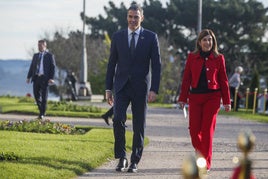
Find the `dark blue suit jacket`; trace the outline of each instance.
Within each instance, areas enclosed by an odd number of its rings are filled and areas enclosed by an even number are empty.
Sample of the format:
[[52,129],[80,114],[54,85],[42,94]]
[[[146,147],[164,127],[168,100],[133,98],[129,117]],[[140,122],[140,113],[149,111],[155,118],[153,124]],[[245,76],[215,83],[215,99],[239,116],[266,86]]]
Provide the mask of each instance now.
[[[135,51],[135,57],[131,58],[130,54],[130,50],[128,42],[128,30],[124,29],[115,33],[112,38],[109,61],[107,69],[106,80],[106,90],[112,90],[116,93],[121,90],[128,80],[133,84],[134,90],[139,93],[147,93],[149,90],[158,93],[159,85],[160,81],[161,65],[161,61],[158,41],[157,34],[153,32],[143,28],[141,28],[140,34],[138,40]],[[151,64],[151,70],[149,69]]]
[[[55,71],[55,66],[56,66],[55,62],[54,55],[48,52],[45,52],[43,56],[43,60],[44,74],[46,81],[48,82],[49,79],[54,79]],[[39,53],[35,53],[37,54],[34,54],[30,67],[28,72],[27,77],[29,80],[31,77],[31,81],[34,81],[36,77],[36,70],[37,62],[39,57]]]

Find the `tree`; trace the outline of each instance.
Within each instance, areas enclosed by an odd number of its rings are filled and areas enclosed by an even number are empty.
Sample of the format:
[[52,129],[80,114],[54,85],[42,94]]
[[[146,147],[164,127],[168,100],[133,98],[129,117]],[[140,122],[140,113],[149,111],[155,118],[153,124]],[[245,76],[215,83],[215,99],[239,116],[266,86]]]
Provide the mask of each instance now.
[[[57,89],[54,89],[55,93],[60,95],[65,92],[64,86],[64,82],[66,75],[66,71],[71,71],[75,73],[79,77],[80,71],[80,67],[82,55],[82,32],[78,31],[74,32],[74,31],[69,32],[66,36],[61,30],[54,32],[52,39],[47,33],[43,39],[47,39],[48,43],[49,50],[55,55],[56,63],[58,68],[57,73],[57,78],[58,84]],[[88,62],[88,74],[92,89],[93,93],[98,94],[102,94],[105,90],[105,77],[106,67],[108,59],[109,47],[105,44],[103,39],[99,38],[93,38],[87,35],[87,46],[86,44],[88,55],[87,54]],[[79,78],[78,82],[79,84]]]
[[[226,59],[227,73],[232,75],[233,67],[240,65],[244,67],[245,72],[252,76],[253,72],[252,67],[256,66],[260,75],[268,77],[268,43],[263,41],[264,34],[267,32],[267,26],[268,18],[267,14],[268,8],[264,8],[263,4],[255,0],[203,0],[203,28],[210,28],[215,32],[220,50],[220,52],[224,54]],[[196,0],[171,0],[164,8],[159,0],[144,0],[143,6],[145,19],[141,26],[151,29],[158,34],[161,47],[161,55],[163,66],[160,93],[168,93],[169,89],[173,91],[178,84],[178,80],[180,80],[180,76],[177,76],[179,68],[181,72],[182,62],[187,58],[187,54],[195,48],[197,21],[197,7],[198,5]],[[89,79],[92,85],[93,91],[101,92],[104,88],[104,79],[109,53],[107,45],[103,42],[105,31],[110,37],[116,31],[127,26],[126,16],[127,14],[127,8],[122,2],[117,8],[111,0],[104,8],[106,14],[95,17],[86,17],[86,23],[89,29],[90,34],[87,34],[87,44],[89,71]],[[81,32],[72,32],[65,38],[61,33],[55,34],[52,42],[56,44],[52,49],[59,59],[66,59],[61,62],[58,62],[58,66],[65,68],[70,67],[79,70],[80,60],[82,51],[80,46],[82,38]],[[174,57],[177,53],[180,60],[172,63],[169,60],[171,53]],[[166,51],[172,45],[173,51]],[[66,64],[66,60],[71,63]],[[66,49],[72,49],[67,52]],[[80,17],[83,18],[82,12]]]
[[[249,97],[249,108],[253,108],[254,98],[254,93],[255,89],[257,89],[257,93],[261,92],[260,91],[260,79],[258,71],[255,67],[253,71],[253,76],[251,81],[250,88],[251,95]],[[256,98],[256,110],[257,108],[258,101]]]
[[[267,12],[262,3],[252,0],[247,1],[243,0],[219,0],[221,1],[206,0],[204,3],[204,9],[209,9],[208,11],[204,11],[203,18],[204,26],[215,30],[221,51],[225,55],[226,59],[228,72],[230,72],[233,66],[242,65],[246,65],[246,69],[247,73],[252,73],[251,68],[247,67],[258,63],[258,61],[267,60],[267,55],[264,60],[259,49],[264,47],[265,45],[262,40],[267,30],[267,26],[268,18],[266,14]],[[248,61],[249,58],[254,60]]]
[[57,66],[61,68],[59,69],[65,70],[69,70],[73,71],[77,74],[79,73],[78,68],[79,70],[79,65],[81,60],[82,54],[81,45],[82,47],[82,33],[78,31],[76,32],[69,32],[68,37],[64,37],[64,35],[58,31],[55,31],[53,39],[48,42],[51,52],[55,55]]
[[[98,17],[85,17],[86,19],[86,23],[91,32],[90,36],[97,38],[101,37],[103,38],[104,37],[104,33],[107,32],[109,36],[112,36],[112,34],[121,28],[126,26],[127,25],[126,18],[126,14],[127,10],[124,4],[122,3],[121,3],[119,8],[118,9],[112,1],[109,1],[109,3],[110,7],[108,7],[104,6],[104,10],[107,16],[107,17],[101,16],[103,15],[98,15]],[[81,15],[82,21],[84,17],[82,12]]]

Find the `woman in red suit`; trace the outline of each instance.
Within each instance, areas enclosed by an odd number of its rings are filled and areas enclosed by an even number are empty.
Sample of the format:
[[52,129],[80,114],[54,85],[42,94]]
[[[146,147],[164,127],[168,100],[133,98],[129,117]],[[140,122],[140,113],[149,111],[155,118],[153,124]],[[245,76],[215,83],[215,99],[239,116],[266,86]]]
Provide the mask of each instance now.
[[216,117],[220,109],[221,99],[226,112],[231,110],[228,80],[226,73],[225,62],[224,56],[218,52],[216,38],[213,32],[208,29],[203,29],[200,33],[196,42],[196,49],[188,55],[183,77],[181,88],[181,91],[178,102],[182,109],[186,103],[189,103],[189,128],[192,144],[196,152],[202,155],[206,160],[208,172],[211,168],[212,150],[212,144],[216,121]]

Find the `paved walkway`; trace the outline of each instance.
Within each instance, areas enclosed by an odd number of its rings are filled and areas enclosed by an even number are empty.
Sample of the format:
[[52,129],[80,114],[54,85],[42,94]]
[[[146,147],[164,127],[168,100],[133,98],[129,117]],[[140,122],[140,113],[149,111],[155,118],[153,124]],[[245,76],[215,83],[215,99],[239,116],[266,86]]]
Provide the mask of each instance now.
[[[148,112],[146,134],[150,141],[149,145],[145,147],[142,159],[139,165],[139,169],[138,173],[120,173],[115,171],[115,166],[118,164],[116,160],[109,161],[98,168],[81,176],[77,177],[77,179],[97,178],[105,179],[128,178],[126,179],[142,178],[147,179],[151,178],[158,179],[174,179],[183,178],[181,168],[183,159],[190,154],[194,154],[190,141],[187,128],[188,122],[183,116],[182,112],[177,109],[164,109],[150,108]],[[236,165],[232,161],[233,157],[241,157],[242,155],[239,149],[237,149],[237,135],[242,128],[250,128],[256,137],[256,144],[253,150],[249,155],[252,160],[253,158],[253,170],[254,174],[257,179],[268,179],[268,124],[253,122],[231,117],[219,116],[218,118],[214,140],[212,166],[211,173],[205,178],[212,179],[219,179],[230,178],[233,169]],[[86,119],[57,117],[48,117],[53,121],[58,121],[72,124],[106,126],[103,120],[99,119]],[[23,119],[29,119],[29,116],[6,115],[0,114],[0,119],[8,119],[12,120]],[[127,124],[129,129],[131,129],[131,123],[130,120]]]

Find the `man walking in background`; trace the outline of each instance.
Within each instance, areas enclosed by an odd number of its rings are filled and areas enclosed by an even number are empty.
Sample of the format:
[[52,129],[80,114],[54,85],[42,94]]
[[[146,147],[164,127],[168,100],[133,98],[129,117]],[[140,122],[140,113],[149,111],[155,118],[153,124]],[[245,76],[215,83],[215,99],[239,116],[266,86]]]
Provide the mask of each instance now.
[[114,34],[111,43],[110,55],[107,69],[106,80],[106,97],[108,104],[113,105],[114,109],[113,125],[115,142],[114,145],[114,152],[115,158],[120,160],[115,171],[124,171],[128,166],[128,161],[126,157],[125,137],[126,119],[126,115],[127,109],[130,103],[133,117],[132,121],[133,127],[133,138],[131,160],[130,158],[131,163],[128,169],[128,172],[137,172],[137,166],[142,156],[144,144],[144,133],[147,105],[147,101],[150,102],[154,101],[158,92],[160,80],[161,66],[160,52],[157,34],[141,27],[141,23],[144,19],[143,10],[139,5],[133,2],[129,8],[127,14],[128,28],[119,31]]
[[54,55],[47,51],[47,44],[45,40],[40,40],[38,41],[38,45],[39,53],[34,53],[32,60],[27,76],[27,78],[26,82],[28,83],[33,82],[33,91],[35,99],[37,105],[39,110],[39,114],[38,119],[43,119],[45,115],[47,102],[48,92],[48,86],[49,82],[50,84],[54,83],[55,65],[56,67],[55,62]]

